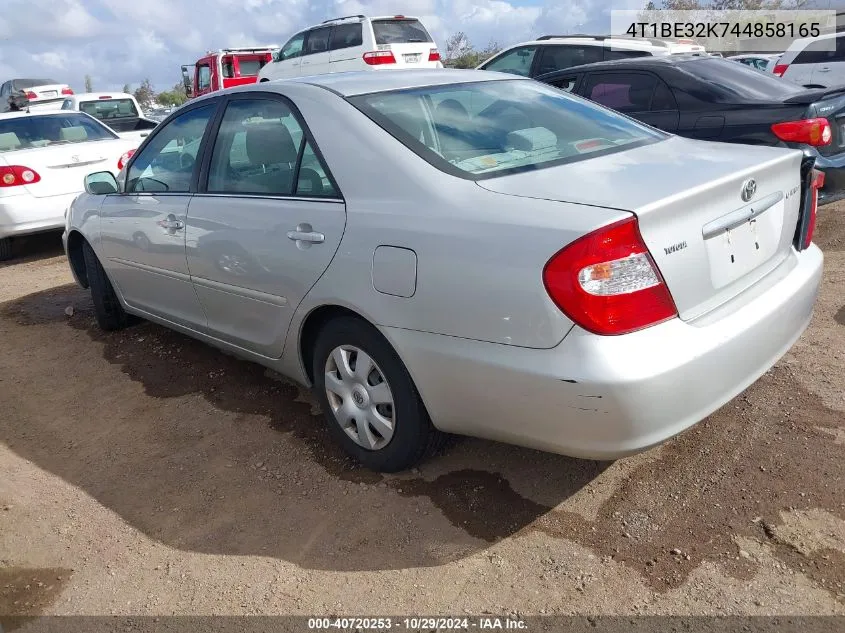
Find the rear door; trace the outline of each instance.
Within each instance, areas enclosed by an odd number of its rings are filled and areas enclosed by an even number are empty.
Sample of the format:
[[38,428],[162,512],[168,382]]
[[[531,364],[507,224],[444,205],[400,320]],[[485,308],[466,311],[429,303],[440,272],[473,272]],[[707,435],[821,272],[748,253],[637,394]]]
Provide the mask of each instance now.
[[327,26],[313,29],[307,33],[304,44],[304,48],[299,71],[299,76],[305,76],[329,73],[330,58],[329,43],[331,32],[333,27]]
[[129,163],[122,194],[106,196],[101,207],[101,237],[106,266],[129,305],[149,313],[198,331],[205,331],[206,319],[191,283],[185,253],[185,228],[188,205],[195,186],[204,138],[219,101],[214,99],[190,107],[158,129]]
[[389,50],[393,52],[397,64],[382,66],[386,68],[431,68],[438,67],[439,61],[429,61],[430,52],[437,47],[431,36],[421,22],[414,18],[397,18],[376,19],[370,20],[377,50]]
[[327,268],[338,247],[345,227],[345,205],[314,140],[307,131],[303,120],[290,102],[276,94],[251,92],[233,96],[226,107],[210,156],[205,161],[202,180],[207,183],[191,201],[187,221],[187,261],[196,294],[205,310],[211,335],[266,357],[280,357],[290,319],[303,297]]
[[574,44],[572,45],[547,45],[541,47],[531,76],[535,77],[548,73],[569,68],[574,66],[602,61],[604,57],[604,47],[600,45],[582,44]]
[[626,114],[656,128],[673,133],[678,130],[679,114],[678,105],[668,85],[654,74],[645,72],[594,72],[588,74],[579,91],[581,95],[605,106]]
[[820,60],[813,67],[813,72],[811,80],[812,84],[824,87],[829,87],[845,85],[845,34],[839,34],[835,39],[835,49],[831,50],[819,51]]
[[363,67],[363,25],[360,21],[335,25],[331,33],[329,42],[330,54],[330,72],[339,72],[359,70]]

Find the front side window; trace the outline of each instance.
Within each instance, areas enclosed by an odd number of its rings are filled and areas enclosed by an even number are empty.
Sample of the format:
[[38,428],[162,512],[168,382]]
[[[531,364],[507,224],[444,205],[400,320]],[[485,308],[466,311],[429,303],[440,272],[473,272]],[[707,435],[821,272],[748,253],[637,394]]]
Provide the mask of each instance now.
[[[350,102],[410,149],[441,170],[465,178],[478,179],[587,159],[596,153],[606,154],[665,139],[668,135],[641,125],[620,115],[541,83],[523,80],[505,80],[446,85],[361,95],[349,98]],[[490,104],[475,114],[466,108],[467,93]],[[439,104],[435,109],[432,105],[436,99]]]
[[216,104],[212,103],[185,112],[170,121],[152,138],[150,142],[134,159],[129,169],[125,191],[129,193],[149,192],[156,193],[188,193],[196,164],[197,155],[201,141],[210,120],[216,108]]
[[335,196],[336,192],[321,162],[316,155],[299,122],[289,107],[281,101],[268,99],[246,99],[234,101],[228,105],[220,126],[212,154],[207,189],[208,193],[228,193],[273,196],[293,196],[322,197]]
[[278,54],[276,61],[282,61],[295,58],[301,56],[305,37],[304,32],[296,35],[287,42]]
[[211,70],[209,65],[200,65],[198,71],[198,79],[197,83],[198,90],[205,90],[211,87]]
[[537,46],[528,46],[524,47],[519,47],[504,53],[490,61],[483,69],[489,71],[503,72],[527,77],[530,73],[534,57],[537,50]]
[[0,119],[0,152],[60,145],[67,145],[90,141],[111,140],[119,137],[97,121],[83,114],[69,112],[66,114],[19,117]]
[[603,50],[602,46],[578,45],[564,45],[560,46],[543,46],[537,72],[538,75],[565,69],[584,64],[602,61],[603,57]]

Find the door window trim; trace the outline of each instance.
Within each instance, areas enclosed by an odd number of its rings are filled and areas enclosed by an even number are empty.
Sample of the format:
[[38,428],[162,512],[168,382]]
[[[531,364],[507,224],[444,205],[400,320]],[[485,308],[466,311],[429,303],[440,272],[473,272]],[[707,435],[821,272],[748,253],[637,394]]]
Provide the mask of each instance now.
[[[222,116],[221,104],[223,99],[219,96],[215,96],[210,98],[187,104],[174,113],[154,128],[150,135],[140,144],[136,151],[124,167],[124,172],[119,184],[120,192],[111,195],[130,196],[190,196],[197,193],[199,179],[204,161],[208,142],[210,137],[209,130],[216,129]],[[131,168],[137,158],[154,138],[174,120],[196,109],[208,106],[212,105],[214,109],[204,132],[197,151],[196,163],[200,165],[200,169],[194,169],[189,186],[188,192],[126,192],[126,185]]]
[[[263,91],[250,91],[243,93],[232,94],[221,98],[217,111],[209,126],[212,132],[203,139],[200,149],[203,153],[197,176],[196,190],[191,192],[198,197],[216,197],[287,200],[331,203],[346,202],[322,152],[316,142],[300,111],[291,99],[278,93]],[[206,145],[212,136],[215,142],[228,104],[234,101],[260,99],[279,101],[288,108],[303,132],[303,140],[297,152],[297,162],[294,174],[294,183],[297,183],[298,176],[305,147],[309,143],[334,190],[334,195],[315,197],[295,195],[296,188],[292,194],[270,194],[230,192],[221,193],[208,191],[208,181],[214,144],[209,147]]]

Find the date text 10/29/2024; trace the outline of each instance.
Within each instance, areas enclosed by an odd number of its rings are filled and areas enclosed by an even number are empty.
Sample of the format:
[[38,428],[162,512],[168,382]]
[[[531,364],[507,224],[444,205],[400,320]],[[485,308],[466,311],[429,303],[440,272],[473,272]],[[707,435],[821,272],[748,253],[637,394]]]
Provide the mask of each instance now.
[[384,631],[394,629],[413,631],[490,630],[527,630],[527,625],[525,621],[508,617],[485,617],[472,618],[462,617],[405,617],[397,618],[385,617],[365,618],[357,617],[323,618],[308,618],[308,626],[309,630],[326,630],[359,631],[367,630]]
[[822,24],[814,22],[803,23],[785,22],[770,23],[704,22],[632,22],[625,31],[626,35],[637,38],[660,38],[664,39],[699,38],[728,38],[732,37],[761,38],[796,38],[819,37],[822,32]]

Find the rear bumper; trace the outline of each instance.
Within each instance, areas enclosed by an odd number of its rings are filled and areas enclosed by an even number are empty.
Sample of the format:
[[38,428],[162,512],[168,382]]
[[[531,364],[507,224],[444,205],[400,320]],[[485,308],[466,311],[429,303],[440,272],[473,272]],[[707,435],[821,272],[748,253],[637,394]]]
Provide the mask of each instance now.
[[4,197],[0,198],[0,238],[24,235],[63,228],[65,224],[65,212],[78,193],[71,193],[54,196],[37,198],[28,194]]
[[578,457],[597,459],[612,459],[638,452],[660,443],[700,421],[738,395],[775,364],[809,325],[821,278],[823,255],[815,245],[800,254],[792,253],[753,298],[710,323],[688,323],[677,319],[625,336],[598,337],[576,327],[556,348],[545,350],[520,348],[392,328],[381,328],[405,362],[437,427],[444,431],[492,439]]

